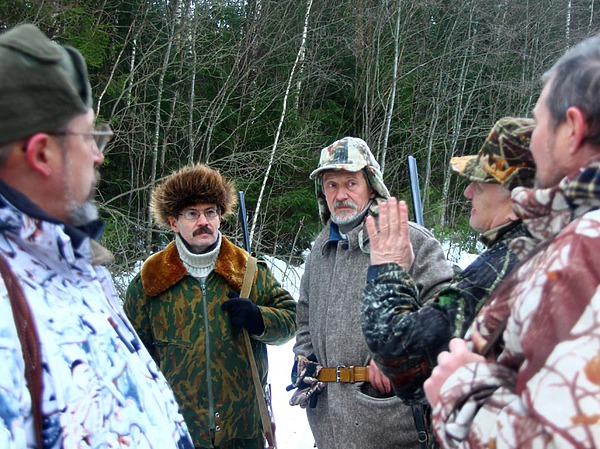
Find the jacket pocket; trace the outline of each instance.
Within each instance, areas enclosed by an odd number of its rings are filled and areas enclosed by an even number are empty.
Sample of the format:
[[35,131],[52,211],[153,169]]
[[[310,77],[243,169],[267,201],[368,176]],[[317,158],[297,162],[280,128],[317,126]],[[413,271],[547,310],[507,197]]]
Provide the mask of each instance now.
[[360,403],[372,404],[375,402],[379,404],[386,403],[396,403],[401,404],[400,400],[396,397],[392,390],[390,394],[382,393],[377,390],[368,382],[358,383],[354,385],[354,395]]

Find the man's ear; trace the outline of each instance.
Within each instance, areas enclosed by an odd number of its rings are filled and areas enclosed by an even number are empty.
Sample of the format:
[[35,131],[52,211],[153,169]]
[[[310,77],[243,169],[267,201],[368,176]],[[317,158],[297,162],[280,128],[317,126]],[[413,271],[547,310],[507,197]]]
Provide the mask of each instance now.
[[24,143],[23,150],[25,154],[25,158],[30,168],[44,177],[49,177],[52,173],[52,165],[54,154],[59,150],[56,145],[52,145],[51,136],[44,133],[38,133],[29,137]]
[[178,233],[179,233],[179,230],[178,223],[175,217],[169,217],[169,223],[173,232]]
[[589,127],[581,110],[576,107],[569,107],[566,112],[566,122],[569,128],[569,139],[570,137],[569,154],[575,154],[580,149],[589,133]]

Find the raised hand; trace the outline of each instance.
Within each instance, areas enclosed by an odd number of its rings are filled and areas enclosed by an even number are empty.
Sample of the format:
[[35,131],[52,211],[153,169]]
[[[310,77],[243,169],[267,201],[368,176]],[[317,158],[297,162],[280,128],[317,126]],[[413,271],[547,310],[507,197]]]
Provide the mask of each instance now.
[[366,220],[366,227],[370,239],[371,253],[371,264],[376,265],[386,263],[396,263],[405,269],[409,269],[414,259],[414,254],[409,235],[408,214],[408,208],[405,201],[398,202],[395,197],[390,197],[387,202],[382,203],[379,207],[379,231],[376,227],[374,217],[370,216]]

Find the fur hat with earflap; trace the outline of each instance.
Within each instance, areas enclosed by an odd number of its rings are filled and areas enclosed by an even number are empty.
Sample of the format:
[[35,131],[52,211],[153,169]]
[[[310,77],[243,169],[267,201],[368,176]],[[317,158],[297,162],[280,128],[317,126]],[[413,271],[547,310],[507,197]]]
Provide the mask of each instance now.
[[170,229],[169,218],[176,217],[186,208],[199,204],[215,204],[223,218],[232,214],[237,205],[236,189],[234,183],[223,178],[219,172],[202,164],[197,164],[184,167],[170,175],[159,185],[153,191],[150,205],[155,221],[164,228]]

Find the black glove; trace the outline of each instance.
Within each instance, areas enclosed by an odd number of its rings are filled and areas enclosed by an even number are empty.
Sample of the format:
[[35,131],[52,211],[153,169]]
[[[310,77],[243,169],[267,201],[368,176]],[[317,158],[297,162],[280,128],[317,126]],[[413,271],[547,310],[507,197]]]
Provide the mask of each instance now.
[[239,298],[239,294],[235,292],[231,292],[227,295],[230,299],[222,303],[221,308],[225,311],[229,312],[231,322],[234,326],[245,328],[250,334],[257,335],[261,335],[265,329],[263,318],[258,307],[252,301],[247,298]]

